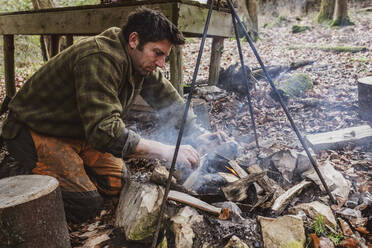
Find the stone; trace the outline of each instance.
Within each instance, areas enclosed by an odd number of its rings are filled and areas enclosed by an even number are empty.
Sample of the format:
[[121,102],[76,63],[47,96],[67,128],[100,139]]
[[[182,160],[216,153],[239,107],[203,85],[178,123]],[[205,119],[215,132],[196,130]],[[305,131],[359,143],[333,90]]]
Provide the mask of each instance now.
[[302,219],[295,216],[286,215],[276,218],[270,218],[258,216],[258,221],[260,222],[263,240],[265,248],[272,248],[295,247],[295,248],[299,247],[303,248],[306,240],[304,227]]
[[326,224],[327,224],[333,227],[337,226],[337,223],[335,218],[330,207],[318,201],[313,201],[315,202],[307,203],[303,203],[295,206],[293,209],[296,214],[301,210],[305,212],[307,216],[315,220],[319,214],[322,216]]
[[194,209],[190,207],[187,206],[181,209],[180,209],[176,216],[172,217],[171,219],[172,223],[171,227],[175,237],[175,243],[176,247],[181,248],[192,248],[193,244],[193,240],[195,236],[195,234],[192,228],[192,226],[195,222],[199,222],[203,221],[203,216],[198,214],[198,212]]
[[290,203],[294,198],[295,197],[301,193],[303,189],[311,184],[311,182],[305,180],[300,183],[292,187],[284,193],[277,198],[271,208],[276,215],[280,215],[284,210]]
[[296,167],[297,156],[295,152],[291,150],[281,150],[273,155],[271,158],[272,163],[275,167],[281,174],[288,184],[291,184],[293,176],[294,171]]
[[[302,152],[297,154],[297,159],[295,173],[296,175],[300,175],[306,171],[307,171],[313,168],[311,162],[308,157],[305,151]],[[314,159],[316,156],[315,154],[311,149],[310,152]]]
[[[347,200],[349,195],[351,185],[350,181],[346,180],[342,174],[333,167],[328,160],[323,166],[319,166],[319,170],[323,177],[328,187],[332,194],[335,198],[338,203],[338,206],[343,206]],[[314,169],[312,169],[304,173],[304,177],[314,181],[324,192],[325,190],[320,180],[318,175]]]
[[249,246],[239,239],[237,236],[233,235],[230,239],[228,243],[223,247],[225,248],[249,248]]
[[142,183],[129,180],[121,192],[116,214],[115,227],[124,232],[127,240],[146,241],[150,241],[155,231],[161,203],[164,193],[164,189],[160,186],[148,183]]

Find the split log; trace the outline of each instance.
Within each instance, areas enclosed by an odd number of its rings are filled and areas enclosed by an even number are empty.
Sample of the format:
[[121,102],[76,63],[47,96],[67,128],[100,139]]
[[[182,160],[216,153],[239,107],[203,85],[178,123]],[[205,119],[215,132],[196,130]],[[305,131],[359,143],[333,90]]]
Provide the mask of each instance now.
[[293,199],[295,197],[302,192],[303,189],[311,184],[311,182],[305,180],[300,183],[292,187],[283,194],[278,197],[271,208],[276,215],[280,215],[284,210],[290,203]]
[[69,237],[63,203],[58,181],[54,178],[49,176],[33,175],[20,175],[22,176],[8,177],[0,180],[0,247],[39,248],[59,247],[63,248],[67,247],[71,247]]
[[[279,196],[285,192],[280,185],[276,183],[273,179],[269,178],[266,173],[263,177],[257,180],[257,184],[266,192],[266,194],[263,198],[265,199],[259,199],[260,204],[256,203],[254,207],[260,206],[263,208],[268,208],[272,206],[274,202]],[[259,173],[264,171],[258,166],[260,165],[254,164],[256,165],[252,165],[248,168],[248,172],[252,174],[255,173]],[[271,196],[273,197],[268,197]],[[265,201],[268,200],[270,201]]]
[[184,193],[172,190],[170,190],[168,195],[168,199],[176,201],[202,210],[219,216],[220,219],[228,219],[229,217],[229,211],[228,209],[224,209],[213,206],[194,197]]
[[260,172],[262,173],[257,173],[251,174],[244,178],[229,184],[226,186],[221,188],[227,200],[232,201],[241,201],[245,200],[248,196],[247,194],[247,190],[250,184],[257,181],[265,175],[265,172]]
[[239,177],[236,176],[230,173],[220,172],[218,172],[218,176],[219,174],[226,182],[231,183],[239,180]]
[[334,150],[341,149],[350,143],[355,144],[360,144],[362,145],[372,141],[372,128],[368,125],[363,125],[361,126],[342,129],[336,131],[307,135],[306,139],[309,144],[313,149],[316,153],[322,150]]
[[370,121],[372,121],[372,76],[368,77],[362,78],[358,80],[358,93],[359,113],[361,117],[361,118]]
[[248,174],[244,169],[240,167],[238,163],[235,161],[229,161],[229,164],[232,168],[238,175],[240,178],[244,178],[248,176]]
[[183,184],[183,188],[184,187],[188,190],[192,191],[193,190],[193,186],[196,182],[196,181],[199,177],[203,167],[205,163],[205,161],[207,157],[205,154],[201,159],[200,162],[200,166],[193,172],[190,175]]
[[159,186],[147,183],[143,183],[132,181],[128,181],[125,185],[121,192],[118,206],[116,211],[115,226],[124,232],[127,240],[150,241],[155,231],[161,204],[164,193],[164,189]]

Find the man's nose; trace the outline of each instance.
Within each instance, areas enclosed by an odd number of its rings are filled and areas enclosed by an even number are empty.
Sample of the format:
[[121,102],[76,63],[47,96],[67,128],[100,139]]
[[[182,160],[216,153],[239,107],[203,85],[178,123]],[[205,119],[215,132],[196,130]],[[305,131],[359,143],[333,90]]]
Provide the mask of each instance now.
[[156,61],[156,66],[162,68],[164,67],[165,61],[165,56],[160,58]]

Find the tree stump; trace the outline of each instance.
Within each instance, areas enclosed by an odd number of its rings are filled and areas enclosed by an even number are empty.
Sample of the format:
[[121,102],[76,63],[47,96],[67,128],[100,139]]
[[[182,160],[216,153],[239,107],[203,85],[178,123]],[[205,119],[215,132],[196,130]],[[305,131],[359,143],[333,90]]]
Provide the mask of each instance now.
[[62,199],[58,181],[54,178],[49,176],[33,175],[20,175],[22,176],[8,177],[0,180],[0,247],[35,248],[51,248],[60,247],[62,248],[71,247]]
[[358,95],[359,113],[362,119],[370,121],[372,121],[372,75],[371,77],[367,77],[359,79],[358,82]]

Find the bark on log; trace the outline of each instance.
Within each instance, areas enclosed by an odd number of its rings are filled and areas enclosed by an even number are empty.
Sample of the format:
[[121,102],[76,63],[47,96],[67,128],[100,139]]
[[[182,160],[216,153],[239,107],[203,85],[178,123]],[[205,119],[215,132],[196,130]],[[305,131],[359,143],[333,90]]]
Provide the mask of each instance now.
[[0,247],[35,248],[61,247],[62,248],[71,247],[69,237],[61,194],[58,181],[52,177],[48,176],[34,175],[21,175],[23,176],[8,177],[0,180]]
[[250,184],[257,181],[262,178],[265,174],[265,172],[260,172],[262,173],[257,173],[251,174],[244,178],[229,184],[226,186],[221,188],[227,200],[232,201],[242,201],[246,199],[248,197],[247,190]]
[[367,121],[372,121],[372,76],[368,77],[362,78],[358,80],[358,95],[359,113],[362,119],[369,120]]

